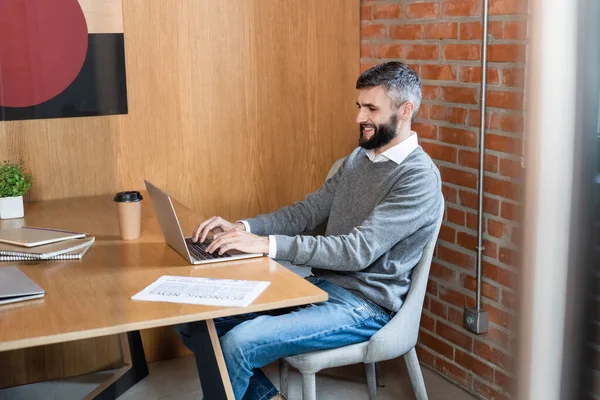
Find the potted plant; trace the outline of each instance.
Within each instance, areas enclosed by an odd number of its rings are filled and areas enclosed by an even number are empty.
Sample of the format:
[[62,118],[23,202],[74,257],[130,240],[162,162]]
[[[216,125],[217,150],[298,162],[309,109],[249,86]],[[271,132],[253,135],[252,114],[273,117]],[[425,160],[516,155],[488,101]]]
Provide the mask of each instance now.
[[25,172],[24,167],[24,163],[22,160],[18,163],[12,163],[5,161],[0,167],[0,219],[20,218],[24,216],[23,196],[31,187],[33,182],[33,178],[31,174]]

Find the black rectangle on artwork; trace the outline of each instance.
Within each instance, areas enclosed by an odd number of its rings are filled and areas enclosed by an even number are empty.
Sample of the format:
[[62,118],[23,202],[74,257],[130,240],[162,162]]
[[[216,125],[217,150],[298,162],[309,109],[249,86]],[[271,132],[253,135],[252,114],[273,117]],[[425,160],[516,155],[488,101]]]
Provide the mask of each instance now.
[[124,33],[114,33],[112,34],[88,34],[88,51],[81,71],[69,87],[53,98],[36,106],[24,107],[0,107],[0,121],[76,117],[124,114],[128,114],[124,44]]

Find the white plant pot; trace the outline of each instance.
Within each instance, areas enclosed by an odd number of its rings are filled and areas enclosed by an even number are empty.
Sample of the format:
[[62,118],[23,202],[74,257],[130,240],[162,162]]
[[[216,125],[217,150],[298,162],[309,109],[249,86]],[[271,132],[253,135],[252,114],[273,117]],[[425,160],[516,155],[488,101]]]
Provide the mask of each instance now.
[[22,218],[24,215],[23,196],[17,197],[10,197],[0,198],[0,219],[7,219]]

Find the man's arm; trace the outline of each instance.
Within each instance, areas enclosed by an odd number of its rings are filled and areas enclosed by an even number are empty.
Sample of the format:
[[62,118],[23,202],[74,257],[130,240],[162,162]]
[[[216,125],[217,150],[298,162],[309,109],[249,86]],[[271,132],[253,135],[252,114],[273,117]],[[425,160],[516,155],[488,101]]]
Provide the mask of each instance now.
[[366,268],[400,241],[411,235],[424,225],[431,223],[436,216],[436,211],[442,198],[439,178],[433,171],[424,170],[406,178],[395,187],[383,201],[360,226],[356,227],[347,235],[313,237],[309,236],[288,236],[276,235],[277,258],[291,262],[296,265],[307,265],[318,268],[342,271],[358,271]]
[[308,195],[305,200],[294,203],[292,206],[286,206],[272,213],[259,215],[254,218],[243,220],[249,225],[251,233],[261,236],[270,235],[285,235],[292,236],[313,229],[326,220],[329,215],[336,189],[340,179],[344,165],[316,191]]

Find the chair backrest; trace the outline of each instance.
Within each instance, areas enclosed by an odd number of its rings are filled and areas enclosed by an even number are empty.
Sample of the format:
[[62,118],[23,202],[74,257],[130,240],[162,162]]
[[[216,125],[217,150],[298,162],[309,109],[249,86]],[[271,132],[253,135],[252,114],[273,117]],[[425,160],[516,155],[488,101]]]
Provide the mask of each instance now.
[[431,238],[424,248],[420,261],[415,267],[412,276],[412,283],[400,311],[381,329],[370,338],[365,363],[377,362],[398,357],[405,354],[415,346],[417,342],[420,322],[426,289],[432,258],[443,218],[445,203],[443,198],[438,212],[438,216],[435,228]]
[[326,180],[332,177],[338,170],[340,168],[347,157],[342,157],[334,162],[328,173],[328,174],[325,180]]

